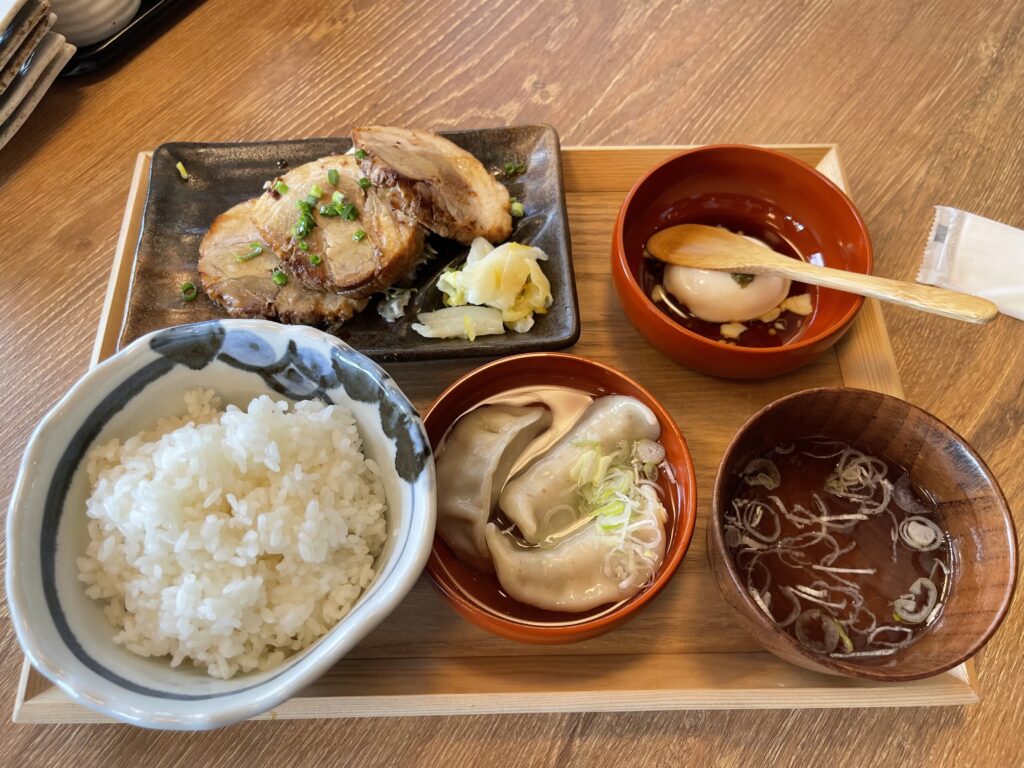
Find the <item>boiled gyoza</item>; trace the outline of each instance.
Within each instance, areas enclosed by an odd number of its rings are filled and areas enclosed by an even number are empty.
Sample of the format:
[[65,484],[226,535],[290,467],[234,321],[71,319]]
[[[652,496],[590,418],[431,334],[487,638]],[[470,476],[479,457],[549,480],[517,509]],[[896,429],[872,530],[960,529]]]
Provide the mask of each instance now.
[[507,483],[499,498],[499,506],[506,516],[515,523],[525,541],[531,544],[539,544],[556,530],[575,520],[579,482],[572,476],[580,463],[590,457],[595,461],[608,461],[622,443],[630,444],[642,440],[655,440],[661,432],[657,417],[647,406],[634,398],[620,395],[609,395],[593,401],[569,432],[524,471]]
[[483,571],[493,570],[485,536],[485,527],[498,496],[516,460],[531,441],[551,425],[551,413],[542,406],[484,405],[461,417],[448,435],[436,465],[438,494],[437,513],[437,532],[461,560]]
[[542,609],[567,612],[580,612],[605,604],[618,602],[632,596],[652,579],[664,557],[665,537],[659,524],[644,527],[637,540],[643,542],[639,547],[622,548],[623,538],[617,531],[607,531],[597,522],[591,521],[552,547],[523,547],[492,523],[487,526],[486,537],[498,579],[504,590],[516,600]]
[[493,573],[504,593],[519,602],[549,611],[580,612],[631,598],[654,580],[663,564],[668,536],[660,473],[669,471],[664,447],[657,442],[662,426],[652,410],[632,397],[613,395],[596,398],[565,386],[512,388],[458,418],[437,453],[438,533],[459,559],[483,573]]

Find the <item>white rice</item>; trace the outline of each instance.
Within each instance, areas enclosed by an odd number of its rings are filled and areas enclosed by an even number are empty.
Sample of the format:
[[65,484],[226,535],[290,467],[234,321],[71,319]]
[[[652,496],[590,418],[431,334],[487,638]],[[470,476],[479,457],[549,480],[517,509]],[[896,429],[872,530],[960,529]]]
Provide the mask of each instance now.
[[85,556],[78,558],[79,576],[89,597],[106,602],[105,614],[119,630],[114,640],[141,656],[169,656],[172,667],[188,659],[214,677],[229,678],[237,672],[268,669],[319,638],[348,613],[375,575],[374,560],[386,541],[385,497],[377,464],[365,457],[352,413],[344,406],[307,401],[290,406],[265,396],[254,399],[244,412],[230,405],[223,413],[212,390],[193,390],[185,395],[186,417],[160,421],[154,429],[120,442],[115,439],[91,449],[86,462],[92,491],[86,505],[90,541]]

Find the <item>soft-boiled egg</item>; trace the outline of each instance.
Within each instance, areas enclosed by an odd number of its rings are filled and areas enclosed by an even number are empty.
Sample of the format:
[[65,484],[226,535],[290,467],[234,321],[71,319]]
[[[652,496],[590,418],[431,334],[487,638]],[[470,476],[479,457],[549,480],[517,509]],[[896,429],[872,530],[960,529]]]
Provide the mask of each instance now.
[[[669,266],[664,271],[664,288],[701,320],[715,323],[742,322],[758,318],[776,308],[786,299],[790,289],[790,280],[770,275],[743,276],[740,280],[728,272]],[[746,238],[767,248],[766,244],[754,238]]]

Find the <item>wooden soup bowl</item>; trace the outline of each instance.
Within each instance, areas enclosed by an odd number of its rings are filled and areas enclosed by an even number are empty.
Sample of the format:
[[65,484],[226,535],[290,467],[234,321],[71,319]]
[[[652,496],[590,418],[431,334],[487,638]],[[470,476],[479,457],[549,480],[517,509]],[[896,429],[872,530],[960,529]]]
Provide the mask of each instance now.
[[[1017,571],[1016,533],[1008,505],[991,471],[960,435],[934,416],[895,397],[859,389],[823,388],[808,390],[777,400],[754,415],[740,430],[727,449],[716,477],[706,549],[714,580],[742,626],[771,653],[798,666],[825,673],[884,681],[907,681],[940,674],[971,658],[991,638],[1007,612],[1015,587]],[[725,543],[723,519],[739,474],[748,461],[778,444],[806,437],[822,437],[845,441],[909,471],[913,485],[926,489],[937,503],[936,522],[950,534],[955,551],[951,590],[940,616],[921,636],[891,656],[838,659],[808,651],[767,616],[747,593]]]

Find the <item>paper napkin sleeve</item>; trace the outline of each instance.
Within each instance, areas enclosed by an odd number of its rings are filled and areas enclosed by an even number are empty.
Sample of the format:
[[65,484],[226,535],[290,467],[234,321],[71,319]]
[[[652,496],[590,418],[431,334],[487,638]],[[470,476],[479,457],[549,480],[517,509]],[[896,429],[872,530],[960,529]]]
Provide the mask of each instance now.
[[917,278],[919,282],[953,289],[988,299],[995,303],[1003,314],[1024,320],[1024,231],[977,215],[946,206],[936,206],[934,222],[926,245],[920,270]]

